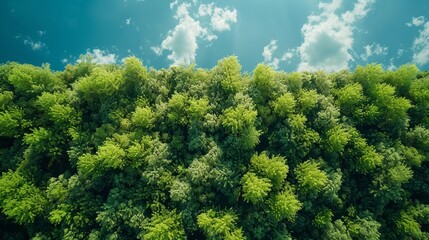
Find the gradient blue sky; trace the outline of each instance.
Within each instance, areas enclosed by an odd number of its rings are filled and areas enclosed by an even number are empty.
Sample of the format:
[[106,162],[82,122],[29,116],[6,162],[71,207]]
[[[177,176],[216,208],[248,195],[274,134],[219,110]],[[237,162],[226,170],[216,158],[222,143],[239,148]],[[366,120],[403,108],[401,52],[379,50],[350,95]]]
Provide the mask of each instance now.
[[374,62],[381,63],[387,69],[394,69],[402,64],[415,63],[422,70],[429,70],[429,0],[335,0],[329,1],[299,0],[222,0],[218,1],[186,0],[42,0],[1,0],[0,5],[0,63],[11,61],[35,64],[50,63],[53,69],[62,70],[66,64],[76,62],[81,54],[91,53],[98,63],[120,63],[125,56],[134,55],[143,60],[145,65],[157,68],[166,68],[172,65],[196,63],[197,67],[211,68],[223,57],[236,54],[245,71],[252,71],[257,63],[264,62],[279,70],[290,71],[319,70],[335,71],[343,69],[353,70],[356,66]]

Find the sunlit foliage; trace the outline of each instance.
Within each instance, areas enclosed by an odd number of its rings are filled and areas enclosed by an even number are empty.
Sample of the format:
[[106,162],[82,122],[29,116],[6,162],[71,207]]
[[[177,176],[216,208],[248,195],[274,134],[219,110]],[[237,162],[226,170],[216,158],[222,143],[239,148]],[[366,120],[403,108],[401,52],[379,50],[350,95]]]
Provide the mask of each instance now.
[[38,67],[26,64],[7,63],[0,66],[0,239],[276,239],[429,239],[429,75],[418,70],[415,65],[405,65],[394,71],[387,71],[377,64],[358,66],[354,72],[344,71],[336,73],[314,72],[279,73],[266,64],[259,64],[251,73],[242,73],[237,56],[223,58],[213,69],[201,69],[193,65],[157,70],[145,67],[142,61],[134,57],[126,58],[122,66],[93,64],[90,56],[83,56],[78,64],[66,66],[63,72],[52,72],[48,64]]

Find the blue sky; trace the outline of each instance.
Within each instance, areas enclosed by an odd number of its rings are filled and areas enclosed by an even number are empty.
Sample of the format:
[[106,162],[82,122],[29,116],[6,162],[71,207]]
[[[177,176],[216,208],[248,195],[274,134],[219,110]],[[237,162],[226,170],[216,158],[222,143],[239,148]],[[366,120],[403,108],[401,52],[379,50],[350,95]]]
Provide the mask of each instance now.
[[337,0],[325,1],[303,0],[224,0],[214,1],[192,0],[73,0],[66,1],[54,0],[1,0],[0,5],[0,63],[11,61],[35,64],[50,63],[53,69],[62,70],[67,63],[75,64],[81,54],[92,54],[98,63],[120,63],[124,57],[134,55],[143,60],[144,64],[159,69],[175,65],[195,63],[198,67],[211,68],[223,57],[237,54],[244,71],[251,72],[258,63],[265,62],[277,70],[292,71],[318,70],[335,71],[346,69],[353,70],[356,66],[374,62],[383,64],[386,69],[394,69],[405,63],[415,63],[422,70],[429,70],[429,0]]

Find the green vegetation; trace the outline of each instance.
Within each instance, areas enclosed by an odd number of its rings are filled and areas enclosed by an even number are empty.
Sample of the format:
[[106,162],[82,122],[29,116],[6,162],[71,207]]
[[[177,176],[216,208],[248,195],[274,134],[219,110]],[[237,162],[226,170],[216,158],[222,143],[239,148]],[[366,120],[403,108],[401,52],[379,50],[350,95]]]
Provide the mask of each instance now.
[[429,239],[429,74],[420,71],[413,65],[406,65],[395,71],[384,71],[380,65],[358,66],[354,72],[345,71],[334,73],[314,72],[290,73],[276,72],[266,65],[259,64],[253,73],[243,73],[236,57],[223,58],[212,70],[199,69],[192,66],[157,70],[145,68],[137,58],[126,58],[123,65],[96,65],[87,59],[75,65],[68,65],[63,72],[52,72],[48,65],[38,67],[8,62],[0,66],[0,239],[307,239]]

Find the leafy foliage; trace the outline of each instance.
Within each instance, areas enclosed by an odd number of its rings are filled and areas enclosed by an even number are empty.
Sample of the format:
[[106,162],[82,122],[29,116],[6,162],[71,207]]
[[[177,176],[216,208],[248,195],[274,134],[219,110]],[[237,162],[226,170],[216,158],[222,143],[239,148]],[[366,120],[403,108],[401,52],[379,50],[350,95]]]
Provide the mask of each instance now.
[[386,71],[379,65],[358,66],[354,72],[344,71],[336,73],[314,72],[277,73],[269,65],[259,64],[252,73],[242,73],[238,59],[234,56],[221,59],[213,69],[200,69],[195,66],[178,66],[160,70],[145,67],[142,61],[134,57],[126,58],[122,66],[94,64],[88,54],[75,65],[68,65],[63,72],[52,72],[47,64],[40,67],[25,64],[11,63],[0,65],[0,224],[0,239],[80,239],[429,239],[429,74],[419,71],[415,65],[405,65],[394,71]]

